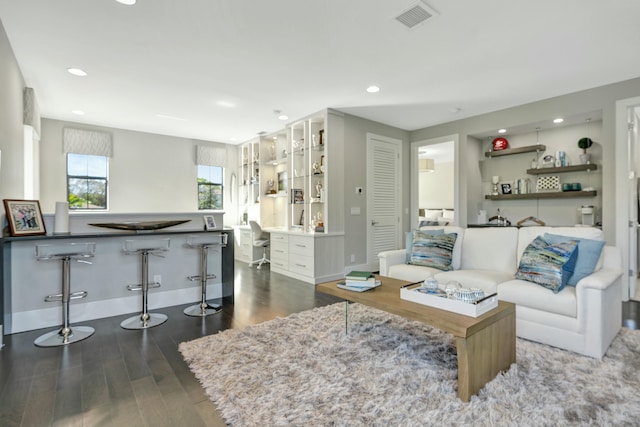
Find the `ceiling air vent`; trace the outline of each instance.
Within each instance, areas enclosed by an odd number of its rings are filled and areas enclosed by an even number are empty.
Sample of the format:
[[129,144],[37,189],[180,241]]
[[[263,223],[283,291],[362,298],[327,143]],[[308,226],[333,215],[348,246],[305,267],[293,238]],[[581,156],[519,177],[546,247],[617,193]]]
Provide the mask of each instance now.
[[435,15],[435,11],[430,8],[422,3],[417,3],[406,10],[399,15],[395,17],[395,19],[410,29],[424,22]]

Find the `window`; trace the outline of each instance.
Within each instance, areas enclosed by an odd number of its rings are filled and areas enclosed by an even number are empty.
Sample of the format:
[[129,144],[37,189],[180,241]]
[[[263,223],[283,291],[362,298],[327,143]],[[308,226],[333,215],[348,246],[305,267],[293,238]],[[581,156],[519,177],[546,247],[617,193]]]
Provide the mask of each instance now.
[[223,182],[224,168],[219,166],[198,165],[198,175],[197,179],[198,191],[198,210],[223,210]]
[[70,209],[103,210],[107,210],[108,168],[108,157],[97,155],[91,155],[71,153],[67,153],[67,197]]

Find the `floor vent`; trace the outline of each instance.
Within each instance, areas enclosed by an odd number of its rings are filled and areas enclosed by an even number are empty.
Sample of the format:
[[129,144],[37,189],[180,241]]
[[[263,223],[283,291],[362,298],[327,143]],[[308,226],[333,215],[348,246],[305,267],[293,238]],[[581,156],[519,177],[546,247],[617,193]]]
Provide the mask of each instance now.
[[403,12],[399,15],[395,17],[395,19],[410,29],[424,22],[430,18],[434,16],[434,11],[429,9],[424,5],[421,2],[412,6],[408,9]]

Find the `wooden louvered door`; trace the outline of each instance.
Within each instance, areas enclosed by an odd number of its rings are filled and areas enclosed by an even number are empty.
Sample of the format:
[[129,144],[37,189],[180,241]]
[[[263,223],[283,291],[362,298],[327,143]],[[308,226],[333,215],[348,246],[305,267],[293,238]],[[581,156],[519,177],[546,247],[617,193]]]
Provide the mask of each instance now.
[[400,220],[402,200],[401,192],[400,161],[401,141],[372,134],[367,134],[367,262],[370,268],[375,270],[379,269],[378,252],[400,248],[401,242],[401,224]]

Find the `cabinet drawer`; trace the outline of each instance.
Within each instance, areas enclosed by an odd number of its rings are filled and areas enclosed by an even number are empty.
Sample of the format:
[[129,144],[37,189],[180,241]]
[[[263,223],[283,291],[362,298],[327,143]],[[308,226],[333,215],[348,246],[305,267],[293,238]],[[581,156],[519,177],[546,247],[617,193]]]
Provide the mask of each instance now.
[[308,256],[313,258],[314,254],[314,242],[313,238],[298,236],[291,236],[289,240],[289,253],[291,257],[304,256]]
[[288,258],[288,247],[284,247],[281,245],[277,245],[279,246],[272,246],[270,249],[270,253],[271,259],[276,259],[287,260]]
[[272,247],[275,243],[280,242],[278,243],[288,244],[289,236],[285,234],[274,233],[270,233],[270,240]]
[[275,258],[272,257],[270,261],[272,267],[282,270],[288,270],[289,268],[288,260],[287,259],[283,259]]
[[289,262],[289,271],[293,272],[307,276],[314,276],[314,261],[313,257],[296,255],[291,255]]

